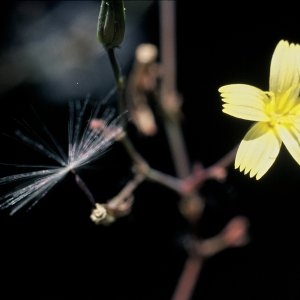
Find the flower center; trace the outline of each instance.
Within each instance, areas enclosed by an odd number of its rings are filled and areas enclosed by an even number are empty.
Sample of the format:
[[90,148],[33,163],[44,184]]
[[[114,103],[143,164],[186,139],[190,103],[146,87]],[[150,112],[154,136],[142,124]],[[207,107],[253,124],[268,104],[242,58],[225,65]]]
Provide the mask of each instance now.
[[292,115],[288,114],[281,114],[274,112],[268,114],[269,116],[269,118],[268,125],[273,128],[277,125],[280,125],[289,126],[293,124],[295,120]]
[[275,100],[275,96],[273,93],[269,93],[267,94],[270,100],[271,101],[267,103],[265,107],[265,112],[269,118],[268,122],[267,122],[269,126],[273,128],[273,127],[280,124],[289,125],[293,123],[293,119],[288,110],[284,111],[285,110],[279,110],[278,105],[277,106]]
[[275,114],[277,113],[274,113],[270,115],[270,119],[268,123],[268,124],[270,127],[274,127],[278,124],[280,124],[281,115]]

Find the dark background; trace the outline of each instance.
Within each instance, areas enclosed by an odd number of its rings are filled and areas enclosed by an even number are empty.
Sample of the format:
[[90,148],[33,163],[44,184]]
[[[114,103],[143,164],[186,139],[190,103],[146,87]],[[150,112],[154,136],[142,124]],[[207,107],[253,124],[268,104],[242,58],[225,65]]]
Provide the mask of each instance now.
[[[18,294],[43,299],[66,299],[80,295],[84,299],[133,299],[142,300],[171,299],[186,257],[181,242],[190,227],[177,210],[178,196],[171,191],[155,183],[145,182],[137,189],[132,213],[108,227],[94,225],[89,218],[91,206],[70,174],[29,211],[21,211],[10,218],[6,211],[1,212],[0,227],[0,299],[11,299]],[[113,85],[113,79],[107,57],[94,37],[100,1],[8,1],[1,4],[0,56],[1,138],[1,163],[48,164],[47,159],[32,149],[7,137],[19,123],[15,120],[26,119],[38,132],[41,128],[32,117],[31,106],[58,140],[65,146],[68,115],[68,101],[82,99],[89,93],[95,101],[104,97]],[[217,91],[221,85],[232,83],[248,83],[267,91],[271,56],[280,38],[300,44],[299,16],[290,8],[273,8],[271,12],[253,7],[247,3],[234,6],[227,3],[224,7],[212,2],[201,8],[192,1],[177,1],[177,33],[178,89],[183,98],[183,129],[191,161],[201,161],[206,167],[219,159],[240,141],[250,126],[249,122],[232,118],[222,113],[220,97]],[[299,231],[298,200],[300,169],[284,148],[268,173],[259,181],[247,177],[230,167],[227,183],[207,182],[201,191],[206,197],[206,208],[198,229],[199,237],[209,237],[219,232],[229,220],[236,215],[245,215],[250,221],[250,242],[246,247],[223,251],[206,261],[192,299],[276,299],[291,300],[300,298],[299,284],[298,236]],[[150,42],[159,46],[158,1],[126,1],[128,25],[124,41],[117,53],[125,74],[129,73],[135,47],[141,42]],[[111,197],[130,179],[130,162],[121,145],[115,144],[108,153],[88,168],[81,169],[80,173],[100,203]],[[142,137],[130,126],[130,133],[138,149],[152,166],[167,173],[174,174],[169,152],[163,129],[156,136],[149,138]],[[0,172],[3,177],[23,169],[3,165]]]

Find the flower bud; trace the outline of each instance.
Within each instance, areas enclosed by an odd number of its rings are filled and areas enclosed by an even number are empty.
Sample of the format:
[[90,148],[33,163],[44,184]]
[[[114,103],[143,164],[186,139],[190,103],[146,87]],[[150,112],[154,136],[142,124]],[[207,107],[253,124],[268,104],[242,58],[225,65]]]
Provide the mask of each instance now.
[[97,30],[97,37],[100,42],[107,49],[118,47],[123,40],[125,31],[125,10],[123,0],[102,0],[101,2],[99,15],[98,19]]

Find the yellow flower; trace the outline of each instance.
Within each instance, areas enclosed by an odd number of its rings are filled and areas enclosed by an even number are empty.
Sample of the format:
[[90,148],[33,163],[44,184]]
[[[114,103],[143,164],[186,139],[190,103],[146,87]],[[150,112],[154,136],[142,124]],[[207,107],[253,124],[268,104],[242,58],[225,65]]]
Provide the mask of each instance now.
[[256,176],[257,181],[270,169],[279,153],[282,142],[296,162],[300,165],[300,100],[299,96],[300,86],[300,45],[281,40],[277,45],[273,54],[271,62],[269,84],[269,91],[264,91],[251,85],[241,84],[236,84],[226,85],[219,88],[223,102],[223,112],[235,117],[256,122],[247,133],[240,144],[235,159],[235,167],[245,174],[249,173],[250,177]]

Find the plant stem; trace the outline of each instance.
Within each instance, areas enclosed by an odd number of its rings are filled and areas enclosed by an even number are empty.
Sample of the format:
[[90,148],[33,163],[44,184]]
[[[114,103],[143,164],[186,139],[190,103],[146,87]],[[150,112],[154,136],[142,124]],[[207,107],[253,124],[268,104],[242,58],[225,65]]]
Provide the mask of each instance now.
[[184,178],[190,174],[190,168],[189,161],[179,120],[180,118],[180,102],[176,87],[176,44],[175,40],[176,32],[176,20],[175,16],[176,12],[176,5],[175,1],[160,1],[160,27],[161,35],[160,39],[161,49],[161,58],[162,70],[160,102],[164,113],[164,119],[165,127],[169,142],[176,170],[176,172],[180,178]]
[[193,292],[197,282],[197,280],[203,266],[204,259],[202,257],[190,256],[188,256],[186,262],[185,262],[183,270],[181,274],[173,296],[172,295],[172,300],[187,300],[191,299]]
[[[180,182],[178,179],[153,169],[149,167],[148,163],[146,161],[138,152],[135,148],[131,141],[126,134],[125,134],[121,141],[127,152],[135,164],[137,172],[144,175],[146,179],[162,184],[179,193],[181,193],[180,186]],[[124,78],[122,74],[120,65],[115,55],[114,49],[107,49],[107,51],[113,71],[118,92],[119,96],[119,107],[120,113],[124,112],[126,108],[125,105],[125,92],[124,94],[125,87],[124,82]]]
[[126,109],[125,101],[124,97],[125,87],[124,78],[122,74],[120,65],[116,57],[115,53],[114,48],[109,48],[111,49],[107,49],[108,56],[113,70],[114,76],[118,91],[119,97],[118,105],[119,107],[119,113],[123,113]]
[[77,183],[80,188],[84,193],[85,194],[92,205],[93,206],[97,205],[96,204],[95,198],[91,192],[88,187],[82,179],[75,171],[76,170],[72,170],[70,171],[74,174],[76,183]]
[[[123,77],[120,65],[116,57],[114,50],[114,48],[110,48],[112,49],[107,49],[107,51],[113,71],[117,87],[118,95],[119,99],[118,100],[119,113],[123,113],[126,109],[125,98],[125,90],[124,77]],[[125,135],[121,140],[125,148],[130,156],[134,162],[138,164],[145,161],[144,160],[138,153],[128,137]],[[120,124],[124,126],[126,125],[124,124]]]

